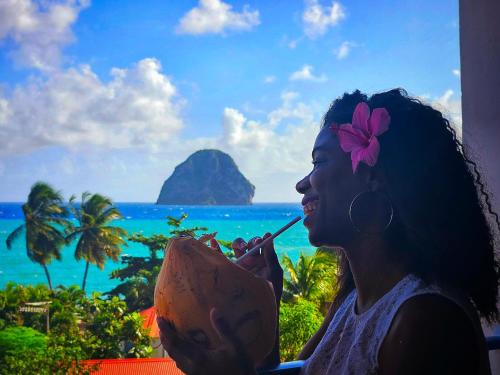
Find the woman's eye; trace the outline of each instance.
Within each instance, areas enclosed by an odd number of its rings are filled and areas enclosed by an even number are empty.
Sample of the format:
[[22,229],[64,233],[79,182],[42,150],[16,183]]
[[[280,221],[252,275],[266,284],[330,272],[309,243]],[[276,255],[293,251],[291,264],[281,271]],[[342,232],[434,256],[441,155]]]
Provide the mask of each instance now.
[[312,163],[315,167],[320,164],[325,162],[325,160],[313,160]]

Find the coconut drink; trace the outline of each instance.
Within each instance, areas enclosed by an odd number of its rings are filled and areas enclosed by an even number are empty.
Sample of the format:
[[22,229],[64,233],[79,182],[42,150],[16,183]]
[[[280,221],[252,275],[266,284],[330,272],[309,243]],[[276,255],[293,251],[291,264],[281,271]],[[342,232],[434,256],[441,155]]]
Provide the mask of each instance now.
[[256,276],[230,261],[223,253],[214,250],[201,241],[190,237],[178,237],[169,240],[162,266],[156,283],[154,299],[158,316],[169,321],[184,339],[208,349],[217,349],[221,343],[219,336],[212,326],[210,319],[210,310],[215,307],[221,316],[226,320],[230,328],[243,344],[249,357],[256,363],[262,360],[270,353],[274,346],[277,320],[275,296],[271,285],[268,281]]

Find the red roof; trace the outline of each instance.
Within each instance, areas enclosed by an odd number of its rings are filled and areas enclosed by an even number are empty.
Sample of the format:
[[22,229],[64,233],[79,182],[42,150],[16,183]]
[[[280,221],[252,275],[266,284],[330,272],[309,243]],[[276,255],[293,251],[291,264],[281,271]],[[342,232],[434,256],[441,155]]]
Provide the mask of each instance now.
[[92,371],[91,374],[108,375],[141,375],[145,374],[150,375],[180,375],[184,374],[176,366],[174,361],[170,358],[132,358],[130,359],[113,359],[91,360],[81,361],[87,365],[98,365],[99,367],[97,371]]
[[159,338],[159,329],[156,320],[156,309],[153,307],[147,309],[140,312],[140,314],[143,318],[144,319],[144,323],[143,324],[145,328],[149,329],[149,336],[153,338]]

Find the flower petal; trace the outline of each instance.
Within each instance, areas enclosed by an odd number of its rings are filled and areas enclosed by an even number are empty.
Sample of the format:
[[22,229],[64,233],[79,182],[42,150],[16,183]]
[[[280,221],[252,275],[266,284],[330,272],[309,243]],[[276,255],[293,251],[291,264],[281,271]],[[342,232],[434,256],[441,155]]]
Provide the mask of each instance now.
[[352,120],[352,124],[354,128],[362,130],[367,138],[370,134],[368,125],[368,121],[370,116],[370,110],[368,104],[364,102],[359,102],[354,111]]
[[369,121],[369,133],[373,136],[377,136],[382,134],[388,130],[391,119],[388,111],[384,108],[375,108],[372,112]]
[[344,152],[350,152],[358,148],[366,147],[368,143],[368,139],[364,135],[362,131],[358,129],[355,129],[352,125],[348,124],[342,124],[338,129],[337,134],[339,141],[341,147]]
[[353,173],[356,173],[359,163],[361,160],[360,154],[363,149],[364,148],[357,148],[351,152],[351,157]]
[[358,155],[359,159],[365,163],[370,166],[374,166],[377,162],[380,150],[380,145],[376,137],[372,137],[372,138],[369,143],[368,146],[358,151]]

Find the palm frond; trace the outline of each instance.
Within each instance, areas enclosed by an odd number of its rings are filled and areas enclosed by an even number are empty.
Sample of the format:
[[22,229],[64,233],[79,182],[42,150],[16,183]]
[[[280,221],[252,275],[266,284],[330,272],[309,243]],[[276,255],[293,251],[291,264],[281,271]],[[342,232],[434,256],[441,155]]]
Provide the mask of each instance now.
[[20,237],[21,234],[25,228],[25,226],[26,225],[22,224],[14,230],[9,234],[6,240],[6,245],[9,250],[12,248],[12,244],[16,239]]
[[123,218],[123,217],[119,210],[115,207],[109,207],[104,211],[96,218],[96,222],[101,225],[105,224],[113,220],[119,219]]
[[78,213],[80,225],[80,229],[81,237],[75,251],[75,257],[77,260],[82,259],[103,269],[107,258],[117,261],[122,251],[121,246],[126,246],[127,231],[122,228],[109,225],[105,225],[113,220],[122,217],[117,208],[112,206],[112,200],[106,197],[98,194],[85,193],[82,197],[82,202]]
[[73,229],[70,233],[66,235],[66,241],[68,244],[74,241],[81,233],[81,231],[79,227],[77,228],[73,228]]

